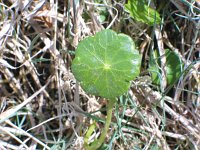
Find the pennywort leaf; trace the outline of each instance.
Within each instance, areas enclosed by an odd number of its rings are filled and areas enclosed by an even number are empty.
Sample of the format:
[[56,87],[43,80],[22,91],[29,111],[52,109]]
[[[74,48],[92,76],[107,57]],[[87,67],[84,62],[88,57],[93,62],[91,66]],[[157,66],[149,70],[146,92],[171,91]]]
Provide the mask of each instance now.
[[72,71],[75,77],[80,83],[82,87],[87,93],[107,98],[114,98],[119,96],[123,94],[127,91],[130,86],[130,80],[132,80],[139,75],[141,61],[141,57],[139,53],[135,48],[134,43],[130,37],[124,34],[117,34],[116,32],[107,29],[97,33],[93,36],[88,37],[81,41],[78,46],[76,50],[75,58],[72,64]]
[[131,17],[132,17],[137,21],[142,22],[149,25],[159,24],[161,21],[161,19],[159,13],[155,10],[151,8],[146,4],[145,0],[128,0],[128,2],[125,6],[126,10],[129,12]]
[[[168,49],[165,49],[166,65],[166,73],[167,83],[168,85],[172,85],[177,81],[180,76],[182,71],[183,63],[179,57],[176,53]],[[150,66],[149,70],[150,70],[153,83],[158,85],[160,84],[161,76],[160,64],[160,57],[158,57],[158,51],[154,51],[154,58],[151,58],[150,61]]]

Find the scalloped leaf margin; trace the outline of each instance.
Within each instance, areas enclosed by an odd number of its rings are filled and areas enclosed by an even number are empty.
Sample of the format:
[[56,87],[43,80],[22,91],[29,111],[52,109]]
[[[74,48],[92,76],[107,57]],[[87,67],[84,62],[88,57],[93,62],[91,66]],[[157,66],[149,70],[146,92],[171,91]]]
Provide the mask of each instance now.
[[112,30],[107,29],[97,33],[93,36],[88,37],[83,40],[79,43],[75,54],[75,58],[72,63],[72,71],[75,77],[80,83],[82,88],[89,94],[91,94],[109,99],[117,97],[125,93],[129,89],[130,85],[130,81],[139,75],[141,62],[141,56],[136,48],[135,50],[135,45],[132,39],[128,36],[124,34],[118,34]]

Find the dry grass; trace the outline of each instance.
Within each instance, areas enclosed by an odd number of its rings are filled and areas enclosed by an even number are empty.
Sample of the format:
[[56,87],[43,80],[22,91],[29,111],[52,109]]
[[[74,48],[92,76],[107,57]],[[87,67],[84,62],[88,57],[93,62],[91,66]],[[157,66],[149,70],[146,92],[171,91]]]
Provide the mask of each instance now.
[[[113,110],[114,114],[110,131],[108,134],[106,142],[108,149],[162,149],[166,150],[173,149],[200,149],[200,65],[199,61],[200,51],[200,40],[199,35],[200,23],[199,18],[200,10],[197,3],[183,0],[177,1],[172,0],[159,2],[152,4],[161,7],[160,12],[163,18],[162,25],[151,27],[135,21],[128,15],[123,6],[126,3],[122,0],[115,1],[107,0],[74,1],[51,0],[47,2],[44,0],[24,1],[26,0],[0,0],[0,149],[82,149],[83,143],[83,138],[90,124],[91,118],[97,122],[99,130],[92,135],[98,134],[104,125],[106,100],[86,94],[76,82],[70,69],[71,64],[78,42],[87,36],[91,35],[105,28],[110,28],[118,32],[122,32],[129,35],[136,41],[139,50],[143,57],[143,61],[141,75],[137,80],[133,81],[130,90],[126,95],[119,97],[118,102]],[[183,74],[175,85],[169,87],[166,83],[166,74],[162,73],[163,81],[160,87],[155,87],[149,78],[150,74],[147,73],[150,53],[156,47],[162,55],[166,47],[169,48],[177,53],[184,63]],[[160,62],[165,63],[164,56]],[[163,66],[163,70],[167,69]]]

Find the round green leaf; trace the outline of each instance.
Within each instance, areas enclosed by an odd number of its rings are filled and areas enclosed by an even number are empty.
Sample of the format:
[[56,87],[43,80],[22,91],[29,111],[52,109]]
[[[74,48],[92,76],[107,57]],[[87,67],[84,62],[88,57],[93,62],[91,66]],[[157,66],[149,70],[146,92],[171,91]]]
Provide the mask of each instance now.
[[135,48],[135,46],[131,38],[124,34],[118,34],[111,30],[104,30],[99,32],[93,36],[86,38],[80,42],[76,50],[75,58],[72,64],[72,71],[75,77],[80,83],[82,87],[87,93],[107,98],[113,98],[119,96],[123,94],[127,91],[130,86],[130,80],[132,80],[139,75],[141,61],[141,57],[139,53]]
[[161,23],[161,19],[159,13],[155,10],[151,8],[147,5],[147,1],[145,0],[128,0],[128,3],[126,4],[125,5],[126,10],[131,14],[129,15],[135,19],[135,20],[145,23],[149,25],[159,24]]
[[[167,83],[168,85],[172,85],[177,81],[181,74],[183,63],[180,59],[178,55],[174,52],[168,49],[165,49],[166,65],[166,73]],[[155,56],[155,59],[150,62],[150,67],[149,69],[152,75],[152,77],[153,83],[158,85],[160,84],[161,72],[159,68],[160,68],[160,58],[158,56],[158,51],[156,51],[154,52]]]

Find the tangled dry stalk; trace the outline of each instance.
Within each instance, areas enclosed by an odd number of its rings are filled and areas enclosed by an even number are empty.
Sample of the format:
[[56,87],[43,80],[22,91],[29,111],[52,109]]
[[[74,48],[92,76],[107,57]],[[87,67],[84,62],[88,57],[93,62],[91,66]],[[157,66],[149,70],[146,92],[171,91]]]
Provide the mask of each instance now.
[[[153,148],[160,149],[200,149],[200,65],[199,61],[200,51],[200,39],[199,35],[200,23],[199,15],[200,9],[197,1],[170,0],[170,2],[161,1],[149,1],[152,6],[157,6],[163,18],[162,25],[151,27],[137,22],[130,18],[124,7],[125,1],[121,0],[91,0],[85,1],[71,0],[65,1],[57,0],[53,1],[37,0],[7,0],[0,0],[0,121],[0,149],[68,149],[81,149],[83,145],[83,138],[92,118],[97,121],[99,129],[93,136],[98,136],[103,125],[99,122],[103,122],[105,118],[104,108],[106,104],[103,99],[86,94],[79,86],[70,70],[71,62],[74,57],[75,50],[80,40],[97,32],[105,28],[110,28],[118,32],[123,32],[129,35],[137,42],[139,51],[143,56],[143,64],[141,75],[137,80],[132,82],[132,85],[127,95],[121,96],[114,112],[113,123],[107,137],[107,144],[110,149],[149,149]],[[162,55],[165,51],[165,48],[169,48],[177,54],[185,64],[182,75],[176,84],[172,86],[168,86],[166,82],[165,65],[165,57],[161,58],[162,80],[163,81],[159,89],[153,86],[149,78],[148,65],[150,51],[156,48]]]

